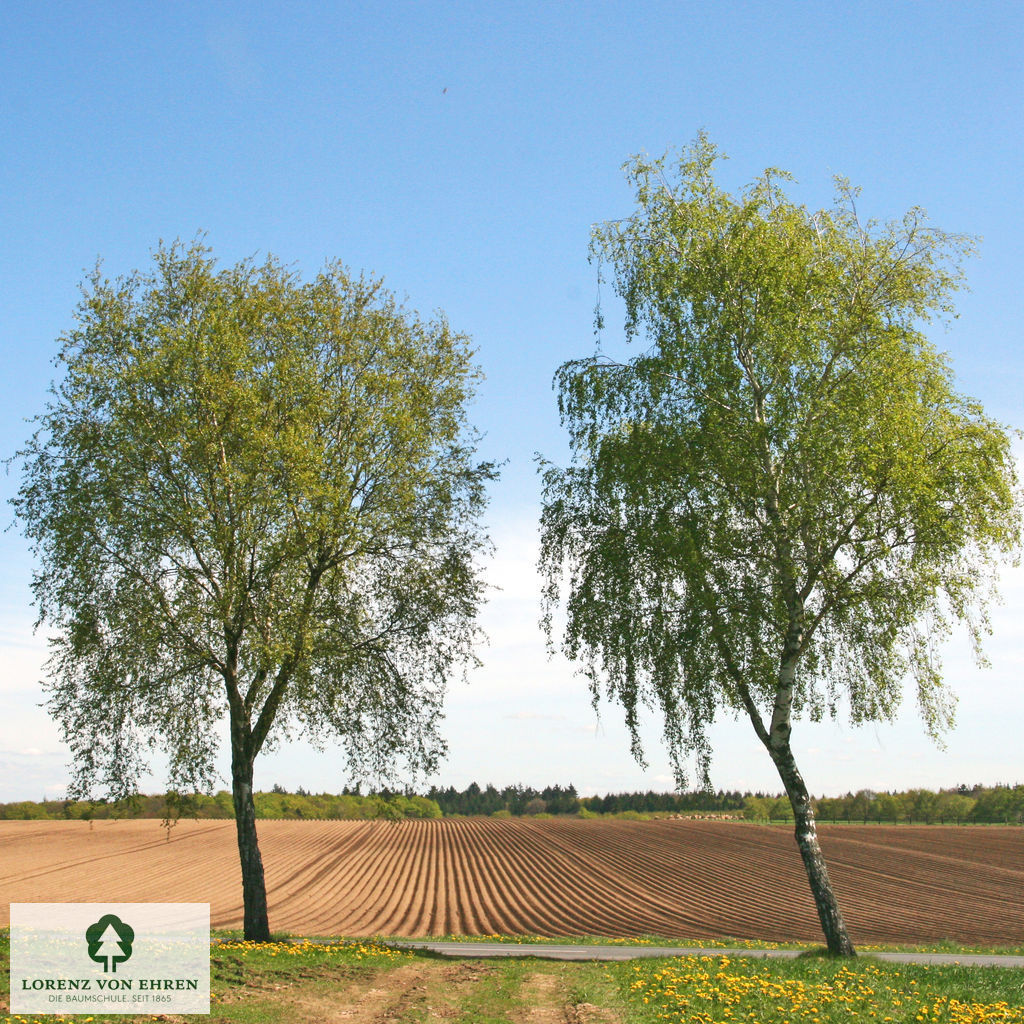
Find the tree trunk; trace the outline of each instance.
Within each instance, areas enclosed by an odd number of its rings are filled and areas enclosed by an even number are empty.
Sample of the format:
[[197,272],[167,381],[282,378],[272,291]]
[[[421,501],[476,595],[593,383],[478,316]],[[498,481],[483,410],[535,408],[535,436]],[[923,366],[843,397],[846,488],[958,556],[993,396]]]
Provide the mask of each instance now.
[[264,870],[258,844],[253,793],[253,763],[243,752],[233,749],[232,764],[233,799],[243,888],[244,924],[244,939],[258,942],[266,942],[270,940]]
[[784,785],[795,815],[795,837],[805,868],[829,952],[833,956],[856,956],[832,888],[825,861],[819,845],[810,798],[788,742],[776,741],[768,748]]

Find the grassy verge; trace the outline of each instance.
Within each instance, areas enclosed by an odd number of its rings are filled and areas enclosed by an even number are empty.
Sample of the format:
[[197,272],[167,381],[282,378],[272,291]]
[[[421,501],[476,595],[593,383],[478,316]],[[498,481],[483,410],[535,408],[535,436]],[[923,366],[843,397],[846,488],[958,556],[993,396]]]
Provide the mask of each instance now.
[[[326,943],[287,940],[258,944],[227,937],[210,946],[211,1015],[120,1014],[70,1015],[10,1014],[9,983],[10,941],[8,929],[0,935],[0,973],[3,979],[0,994],[0,1022],[7,1024],[40,1024],[57,1021],[131,1024],[135,1022],[196,1020],[217,1024],[275,1024],[280,1021],[305,1022],[301,1009],[302,1001],[316,1000],[317,994],[364,988],[382,974],[414,959],[413,954],[365,941]],[[285,1008],[290,1001],[296,1004],[293,1012]]]
[[404,1024],[443,1020],[463,1024],[518,1024],[533,1020],[594,1024],[843,1024],[862,1020],[876,1024],[1024,1024],[1024,969],[936,967],[889,964],[863,957],[851,962],[830,960],[811,954],[795,960],[770,962],[717,955],[617,963],[540,961],[531,958],[490,961],[456,960],[399,951],[371,941],[331,942],[289,939],[260,945],[225,936],[211,948],[212,1003],[210,1016],[15,1016],[7,1013],[9,939],[0,935],[3,996],[0,1000],[0,1023],[35,1024],[63,1019],[69,1022],[207,1021],[211,1024],[295,1024],[342,1019],[355,1024],[384,1020]]

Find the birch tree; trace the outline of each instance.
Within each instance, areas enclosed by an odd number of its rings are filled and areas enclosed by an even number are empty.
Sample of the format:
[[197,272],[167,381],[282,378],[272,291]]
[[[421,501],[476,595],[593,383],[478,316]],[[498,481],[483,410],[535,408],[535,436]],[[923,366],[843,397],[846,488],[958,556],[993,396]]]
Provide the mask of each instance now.
[[833,208],[812,212],[786,198],[784,173],[770,169],[737,196],[715,184],[716,148],[702,135],[676,159],[635,159],[626,167],[637,198],[633,215],[595,228],[591,254],[611,273],[626,310],[625,336],[646,342],[646,350],[622,364],[598,354],[562,365],[554,383],[574,457],[567,469],[544,464],[541,569],[545,578],[545,619],[550,635],[555,607],[565,600],[564,651],[583,665],[596,703],[602,693],[622,704],[639,758],[638,711],[645,704],[660,711],[668,750],[682,785],[691,760],[707,785],[711,753],[706,730],[720,711],[745,716],[777,770],[794,812],[796,840],[830,952],[854,954],[822,854],[809,795],[793,751],[794,721],[847,711],[854,724],[893,718],[907,677],[913,678],[925,728],[936,737],[952,723],[953,701],[942,677],[936,645],[956,623],[965,623],[979,653],[995,567],[1018,545],[1020,506],[1008,432],[956,390],[950,365],[922,332],[931,320],[949,315],[972,239],[938,231],[917,208],[891,224],[860,221],[856,189],[839,179]]
[[479,523],[492,466],[474,461],[475,438],[465,412],[478,377],[469,342],[441,317],[427,322],[400,306],[378,281],[353,276],[335,263],[305,284],[273,258],[219,269],[208,249],[199,242],[157,249],[152,269],[110,282],[97,270],[83,291],[74,328],[62,336],[51,400],[24,452],[23,482],[14,504],[39,561],[33,584],[40,620],[54,634],[46,686],[49,707],[75,757],[73,796],[99,789],[116,798],[133,792],[154,746],[167,753],[173,791],[211,790],[216,780],[217,722],[227,719],[247,939],[269,937],[266,892],[253,803],[253,765],[261,751],[299,731],[318,744],[334,738],[353,772],[391,779],[397,764],[430,771],[445,747],[437,729],[449,673],[472,662],[482,584],[475,561],[487,542]]

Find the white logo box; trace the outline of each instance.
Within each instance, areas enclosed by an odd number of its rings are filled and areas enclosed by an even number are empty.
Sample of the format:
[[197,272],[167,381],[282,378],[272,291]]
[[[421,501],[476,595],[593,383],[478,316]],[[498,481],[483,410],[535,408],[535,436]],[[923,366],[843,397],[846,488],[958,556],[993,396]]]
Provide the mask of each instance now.
[[210,947],[209,904],[170,903],[12,903],[11,910],[10,1007],[12,1013],[84,1014],[209,1014],[210,986],[209,955]]

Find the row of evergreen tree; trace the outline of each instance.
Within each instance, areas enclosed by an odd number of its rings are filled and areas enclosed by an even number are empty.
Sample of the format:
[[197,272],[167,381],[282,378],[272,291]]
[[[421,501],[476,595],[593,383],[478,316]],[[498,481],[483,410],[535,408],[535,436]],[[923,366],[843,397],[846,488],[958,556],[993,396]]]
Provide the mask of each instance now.
[[474,781],[462,792],[450,786],[444,789],[433,787],[426,793],[427,798],[436,802],[445,816],[460,815],[464,816],[489,815],[504,811],[513,816],[532,815],[543,813],[555,815],[579,814],[580,799],[574,786],[550,786],[540,790],[519,784],[507,786],[500,790],[489,784],[483,789]]
[[[337,794],[313,794],[300,787],[294,794],[279,786],[255,796],[257,816],[264,819],[369,819],[438,818],[444,816],[630,815],[711,813],[728,815],[754,821],[785,821],[793,819],[788,800],[781,795],[732,791],[672,793],[638,792],[579,797],[574,786],[552,786],[539,790],[529,786],[482,787],[474,782],[464,790],[432,787],[426,795],[385,790],[363,794],[359,785]],[[991,786],[960,786],[954,789],[880,792],[862,790],[839,797],[824,797],[813,800],[819,821],[937,823],[1024,823],[1024,784]],[[46,819],[163,818],[169,813],[166,796],[138,796],[129,800],[88,802],[64,800],[24,801],[0,804],[0,819]],[[232,795],[223,791],[211,796],[198,794],[178,800],[177,813],[182,817],[233,818]]]
[[556,815],[587,813],[610,814],[627,812],[652,813],[674,813],[699,811],[718,812],[741,811],[748,793],[699,791],[683,793],[660,793],[652,791],[610,794],[603,796],[579,797],[574,786],[551,786],[540,790],[519,784],[508,786],[500,790],[490,784],[483,788],[474,782],[462,792],[450,787],[443,789],[432,787],[426,796],[437,803],[445,816],[460,815],[494,815],[505,810],[514,816],[544,813]]

